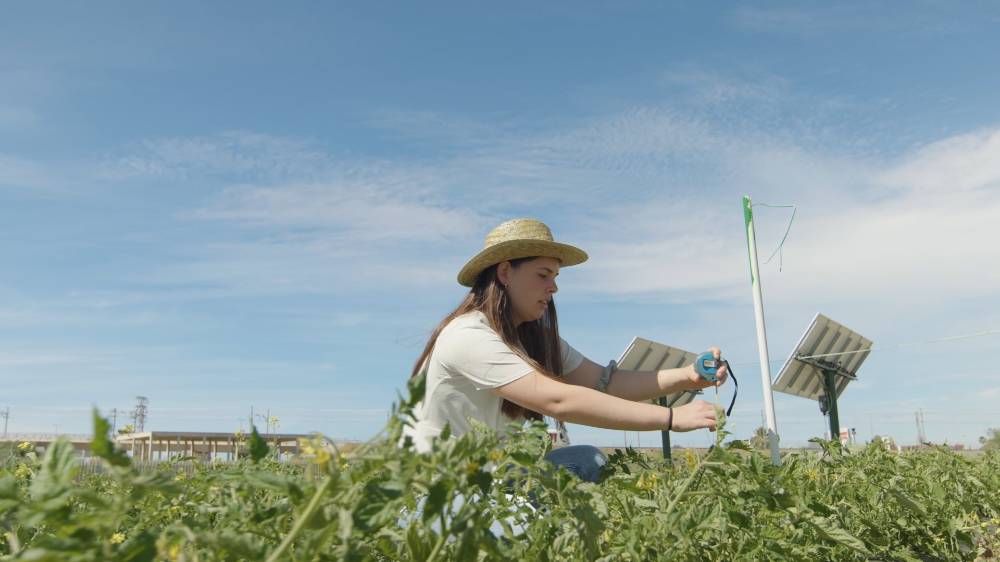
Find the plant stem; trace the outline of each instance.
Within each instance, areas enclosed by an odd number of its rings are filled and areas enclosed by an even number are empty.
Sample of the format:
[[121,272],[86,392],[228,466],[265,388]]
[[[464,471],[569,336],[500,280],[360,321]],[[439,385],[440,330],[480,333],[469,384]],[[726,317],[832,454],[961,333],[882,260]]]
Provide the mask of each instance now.
[[441,549],[445,543],[448,535],[448,531],[446,525],[446,521],[442,510],[441,519],[441,527],[442,525],[441,535],[427,559],[426,562],[433,562],[437,557]]
[[680,500],[695,481],[700,474],[711,453],[708,453],[705,457],[701,458],[691,474],[682,485],[678,492],[673,495],[673,497],[667,507],[666,511],[662,514],[662,518],[665,519],[670,515]]
[[301,532],[305,525],[319,507],[323,497],[334,482],[333,476],[328,475],[316,492],[305,509],[296,521],[291,531],[285,537],[277,549],[270,554],[265,562],[276,562],[291,545]]

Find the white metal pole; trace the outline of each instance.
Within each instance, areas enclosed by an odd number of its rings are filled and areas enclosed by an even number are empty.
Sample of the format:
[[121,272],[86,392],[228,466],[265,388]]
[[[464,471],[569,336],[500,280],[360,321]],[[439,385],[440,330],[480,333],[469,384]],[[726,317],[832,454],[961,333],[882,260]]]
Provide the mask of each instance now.
[[751,201],[749,196],[743,196],[743,206],[747,238],[752,287],[753,291],[755,317],[763,395],[768,433],[768,439],[772,463],[780,466],[779,440],[773,401],[769,357],[766,336],[766,332],[757,254]]

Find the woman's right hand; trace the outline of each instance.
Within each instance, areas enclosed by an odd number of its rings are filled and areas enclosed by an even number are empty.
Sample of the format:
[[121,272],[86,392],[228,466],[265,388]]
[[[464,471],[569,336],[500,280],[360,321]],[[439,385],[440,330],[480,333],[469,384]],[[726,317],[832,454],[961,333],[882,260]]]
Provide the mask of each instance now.
[[672,408],[673,412],[672,430],[678,432],[686,432],[703,428],[708,428],[714,431],[716,427],[718,410],[715,405],[703,400],[695,400],[685,405]]

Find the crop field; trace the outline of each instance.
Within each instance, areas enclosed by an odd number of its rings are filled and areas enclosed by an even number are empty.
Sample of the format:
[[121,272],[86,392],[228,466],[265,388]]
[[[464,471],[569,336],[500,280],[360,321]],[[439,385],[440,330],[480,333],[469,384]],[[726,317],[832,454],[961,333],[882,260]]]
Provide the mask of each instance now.
[[777,468],[742,441],[728,441],[724,427],[718,433],[718,445],[703,455],[683,453],[670,465],[628,449],[614,453],[600,483],[591,484],[539,462],[548,447],[542,426],[532,426],[505,440],[480,430],[440,443],[431,454],[419,455],[397,446],[405,418],[415,402],[402,400],[381,436],[347,454],[319,438],[307,444],[301,459],[279,463],[256,432],[251,435],[248,457],[232,464],[197,464],[193,472],[179,468],[190,459],[161,463],[153,470],[138,470],[124,453],[113,450],[106,422],[95,413],[94,454],[102,458],[106,471],[82,474],[72,449],[57,441],[40,459],[26,447],[9,452],[0,470],[0,560],[77,561],[472,560],[990,560],[1000,548],[1000,455],[992,451],[968,458],[942,448],[896,454],[876,444],[848,453],[835,442],[820,442],[823,453],[790,453]]

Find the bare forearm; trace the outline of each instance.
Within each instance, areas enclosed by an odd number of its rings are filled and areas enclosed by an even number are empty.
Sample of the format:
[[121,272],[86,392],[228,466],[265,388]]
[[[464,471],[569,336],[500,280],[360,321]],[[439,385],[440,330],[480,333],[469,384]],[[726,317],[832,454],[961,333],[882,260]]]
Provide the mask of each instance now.
[[635,401],[644,401],[689,389],[692,370],[691,366],[672,369],[666,369],[658,371],[639,371],[619,370],[612,375],[611,381],[607,389],[607,393],[626,400]]
[[562,398],[553,405],[550,415],[564,421],[609,429],[644,431],[667,429],[670,413],[667,408],[647,403],[639,403],[579,386],[567,385],[568,390]]

